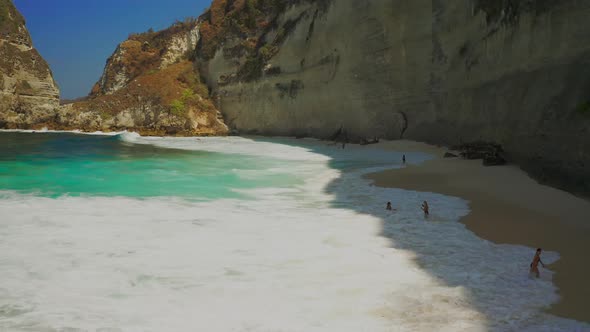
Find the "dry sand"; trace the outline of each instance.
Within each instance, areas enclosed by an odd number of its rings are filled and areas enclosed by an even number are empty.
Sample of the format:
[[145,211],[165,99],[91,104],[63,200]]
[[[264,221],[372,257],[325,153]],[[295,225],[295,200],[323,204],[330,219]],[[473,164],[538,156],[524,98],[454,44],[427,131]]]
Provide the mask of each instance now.
[[[556,263],[546,266],[555,272],[554,281],[558,288],[561,300],[550,308],[549,312],[559,316],[590,322],[590,310],[587,302],[590,297],[590,247],[590,202],[563,191],[539,184],[516,166],[483,167],[480,160],[445,159],[441,156],[448,150],[408,140],[380,143],[383,148],[399,151],[421,151],[434,154],[437,158],[420,165],[410,165],[404,168],[386,171],[367,175],[378,186],[399,188],[418,191],[433,192],[464,198],[469,201],[471,212],[461,220],[465,225],[479,237],[498,243],[519,244],[534,248],[538,247],[559,252],[561,257]],[[531,258],[535,252],[531,249]]]

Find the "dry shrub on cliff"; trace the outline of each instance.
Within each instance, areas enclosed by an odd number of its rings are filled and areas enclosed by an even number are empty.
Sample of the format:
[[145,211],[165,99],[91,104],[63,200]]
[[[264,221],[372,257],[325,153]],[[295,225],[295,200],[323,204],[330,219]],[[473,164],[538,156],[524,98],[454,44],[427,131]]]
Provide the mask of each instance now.
[[128,40],[132,40],[137,41],[146,46],[146,48],[154,52],[164,53],[167,43],[174,35],[192,30],[197,24],[197,19],[188,16],[184,21],[177,21],[167,28],[159,31],[154,31],[151,29],[146,32],[140,33],[133,33],[128,36]]
[[160,62],[160,55],[158,51],[154,49],[144,49],[141,42],[134,40],[128,40],[119,45],[124,50],[124,54],[118,63],[117,70],[126,69],[128,77],[134,78],[153,69],[157,68]]
[[[105,70],[103,80],[94,85],[90,93],[91,97],[107,93],[113,86],[121,84],[121,75],[124,75],[125,79],[122,83],[126,83],[142,75],[153,73],[157,71],[162,63],[162,57],[168,50],[169,44],[175,35],[187,34],[196,27],[197,23],[196,18],[188,18],[183,21],[178,21],[168,28],[160,31],[154,31],[151,29],[144,33],[130,34],[128,39],[120,44],[117,50],[107,62],[108,64]],[[184,58],[188,58],[188,54],[184,54]]]
[[194,68],[189,68],[187,67],[181,72],[177,78],[178,81],[182,83],[198,95],[204,98],[209,98],[209,91],[206,85],[202,83],[199,77],[195,72]]
[[[263,69],[270,59],[277,54],[280,45],[287,39],[307,13],[302,13],[296,18],[287,20],[279,25],[279,15],[285,11],[288,6],[305,1],[313,1],[319,6],[318,11],[324,11],[332,0],[215,0],[210,8],[201,18],[201,40],[197,50],[198,55],[205,60],[211,59],[222,46],[225,40],[242,39],[241,43],[229,47],[223,48],[224,56],[230,56],[244,59],[235,79],[242,81],[255,81],[263,75]],[[266,36],[272,31],[276,31],[275,38],[267,43]]]
[[[214,110],[214,105],[200,94],[207,94],[207,89],[194,71],[193,64],[188,61],[183,61],[165,68],[138,76],[125,87],[110,95],[102,95],[75,104],[74,107],[81,110],[91,110],[99,112],[104,117],[113,116],[126,109],[136,108],[148,111],[151,110],[168,111],[177,115],[186,115],[185,111],[189,105],[198,111],[207,111]],[[178,101],[183,101],[182,108]],[[188,93],[192,98],[186,98]]]
[[214,0],[207,12],[200,18],[202,22],[200,30],[201,34],[201,39],[199,47],[199,55],[206,59],[212,58],[219,47],[223,40],[231,36],[235,36],[241,38],[253,37],[262,31],[271,28],[276,16],[284,10],[290,1],[274,0]]
[[200,43],[200,51],[199,49],[201,55],[208,59],[212,58],[217,48],[217,41],[220,29],[214,26],[208,22],[203,22],[200,27],[200,32],[201,36]]
[[11,0],[0,0],[0,38],[16,43],[30,43],[30,39],[27,33],[19,29],[19,27],[24,27],[25,21],[21,14],[17,11],[13,4]]
[[223,31],[224,29],[227,4],[227,0],[214,0],[209,9],[202,17],[204,20],[200,27],[200,32],[201,36],[200,45],[201,53],[209,58],[213,56],[222,37]]

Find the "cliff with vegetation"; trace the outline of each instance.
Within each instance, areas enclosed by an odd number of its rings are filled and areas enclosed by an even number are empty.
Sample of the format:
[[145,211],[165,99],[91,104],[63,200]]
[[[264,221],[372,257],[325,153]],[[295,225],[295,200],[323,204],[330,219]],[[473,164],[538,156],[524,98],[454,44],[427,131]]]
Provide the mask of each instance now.
[[47,65],[33,48],[22,18],[8,0],[0,0],[0,45],[3,55],[0,61],[0,127],[46,127],[59,129],[108,130],[131,130],[150,135],[224,135],[230,129],[245,134],[332,137],[353,141],[376,138],[406,138],[450,145],[481,140],[502,145],[509,160],[516,162],[538,179],[583,194],[590,193],[590,22],[590,2],[573,0],[460,0],[449,2],[438,0],[361,1],[352,0],[215,0],[199,19],[180,22],[163,31],[134,34],[118,46],[107,62],[103,74],[86,99],[56,109],[58,92]]
[[448,145],[480,140],[502,144],[509,159],[518,163],[538,179],[581,193],[590,193],[590,20],[590,1],[473,0],[444,1],[436,0],[363,1],[349,0],[284,0],[216,0],[201,18],[201,39],[197,52],[199,66],[228,125],[242,133],[297,136],[330,137],[337,133],[352,141],[376,137],[396,139],[401,137]]
[[203,84],[192,60],[199,37],[199,30],[196,20],[188,20],[184,22],[178,22],[167,29],[158,32],[150,31],[143,33],[130,35],[128,40],[121,43],[107,62],[102,76],[93,88],[89,96],[84,100],[63,106],[58,113],[57,121],[59,128],[109,131],[124,130],[136,131],[144,135],[225,135],[228,129],[223,122],[222,117],[209,98],[207,87]]
[[28,128],[53,121],[59,102],[59,90],[45,61],[33,46],[31,38],[26,28],[24,19],[14,6],[11,0],[0,0],[0,128]]
[[60,106],[58,89],[48,65],[33,47],[24,19],[14,6],[11,0],[0,0],[0,94],[0,128],[38,129],[42,128],[91,131],[101,130],[106,131],[131,130],[146,135],[225,135],[228,131],[219,112],[210,99],[207,86],[202,83],[194,61],[195,51],[199,38],[199,28],[197,20],[178,22],[166,29],[130,35],[128,40],[121,43],[107,62],[103,74],[87,98]]

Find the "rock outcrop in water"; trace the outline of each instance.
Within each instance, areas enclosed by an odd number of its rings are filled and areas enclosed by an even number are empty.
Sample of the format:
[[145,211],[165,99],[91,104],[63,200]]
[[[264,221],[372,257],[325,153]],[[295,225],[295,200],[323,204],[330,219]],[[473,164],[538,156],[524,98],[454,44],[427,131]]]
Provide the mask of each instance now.
[[54,121],[55,111],[59,104],[59,91],[48,65],[38,52],[33,46],[31,38],[26,28],[24,19],[14,6],[11,0],[0,0],[0,128],[28,128],[37,125]]
[[351,137],[407,138],[448,145],[480,140],[495,142],[504,146],[507,156],[539,179],[582,193],[590,192],[590,23],[590,2],[570,0],[558,1],[535,0],[463,0],[455,1],[425,0],[375,1],[341,0],[248,1],[214,0],[210,10],[201,17],[203,35],[198,52],[202,72],[212,90],[228,124],[242,133],[278,135],[329,137],[341,127]]
[[221,115],[208,97],[208,89],[202,82],[192,60],[199,37],[199,28],[195,20],[188,20],[184,22],[178,22],[169,28],[158,32],[150,31],[144,33],[130,35],[129,39],[120,44],[107,62],[103,75],[93,88],[87,99],[62,107],[57,117],[59,125],[64,128],[82,128],[86,130],[131,130],[146,135],[225,135],[228,129],[223,122]]

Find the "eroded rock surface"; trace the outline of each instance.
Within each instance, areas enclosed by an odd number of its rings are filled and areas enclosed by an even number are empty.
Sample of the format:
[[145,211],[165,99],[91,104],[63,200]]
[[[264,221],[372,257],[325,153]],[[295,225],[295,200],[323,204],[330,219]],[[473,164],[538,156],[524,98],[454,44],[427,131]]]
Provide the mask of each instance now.
[[53,121],[56,109],[59,104],[59,91],[48,65],[38,52],[33,46],[31,38],[26,28],[24,19],[14,6],[11,0],[0,0],[0,128],[29,128],[41,124]]
[[[240,1],[216,0],[208,14],[203,16],[208,28],[208,40],[201,52],[202,70],[230,127],[243,133],[328,137],[342,126],[350,137],[407,138],[448,145],[479,140],[495,142],[503,146],[509,159],[518,163],[538,179],[581,193],[590,193],[590,23],[590,1],[471,0],[445,1],[436,0],[388,1],[384,0],[290,1],[274,15],[272,9],[250,15],[258,28],[232,33],[231,29],[222,30],[219,20],[231,14]],[[222,31],[222,41],[216,33]]]

